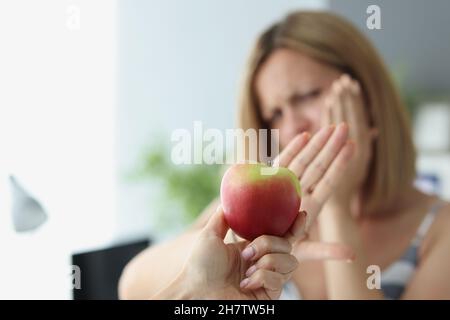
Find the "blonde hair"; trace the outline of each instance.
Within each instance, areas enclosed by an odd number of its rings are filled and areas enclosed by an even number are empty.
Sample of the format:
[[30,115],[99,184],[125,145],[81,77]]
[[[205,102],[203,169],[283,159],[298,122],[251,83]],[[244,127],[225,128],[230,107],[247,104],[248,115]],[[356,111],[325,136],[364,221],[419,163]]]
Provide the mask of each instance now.
[[362,190],[365,212],[375,212],[383,204],[391,204],[403,189],[411,187],[415,174],[415,164],[416,154],[412,139],[409,119],[406,109],[382,60],[373,46],[357,29],[344,19],[331,13],[314,11],[298,11],[290,14],[261,34],[252,50],[244,76],[238,115],[238,124],[243,130],[268,128],[262,119],[254,86],[255,75],[271,53],[278,48],[287,48],[303,53],[325,64],[347,73],[359,82],[365,97],[367,114],[371,126],[379,129],[379,135],[373,145],[373,154],[367,177]]

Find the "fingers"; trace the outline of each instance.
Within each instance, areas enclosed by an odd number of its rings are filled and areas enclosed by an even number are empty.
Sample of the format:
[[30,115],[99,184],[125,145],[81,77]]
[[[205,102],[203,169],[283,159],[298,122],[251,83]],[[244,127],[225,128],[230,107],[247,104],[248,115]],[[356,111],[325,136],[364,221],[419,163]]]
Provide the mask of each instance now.
[[344,177],[345,170],[353,154],[354,150],[354,142],[347,142],[344,146],[339,152],[339,153],[323,176],[317,184],[313,191],[311,195],[317,203],[325,203],[325,202],[331,194],[336,186],[337,186]]
[[311,162],[324,146],[334,130],[334,125],[321,128],[318,133],[314,135],[306,146],[293,158],[288,167],[297,177],[301,177],[303,173]]
[[279,166],[286,167],[292,160],[303,148],[306,145],[310,138],[310,134],[306,132],[296,136],[283,150],[276,158],[274,161],[274,166]]
[[263,235],[253,240],[244,250],[243,250],[241,254],[244,259],[251,261],[257,260],[263,256],[267,254],[274,253],[290,253],[292,249],[292,245],[287,239],[279,237],[267,235]]
[[326,100],[326,106],[330,111],[331,123],[338,123],[344,121],[350,123],[350,135],[354,140],[363,139],[369,134],[369,138],[377,138],[376,129],[369,132],[368,127],[369,123],[368,118],[368,114],[364,111],[364,107],[362,93],[359,83],[347,74],[343,74],[340,78],[333,83],[330,93]]
[[216,236],[222,239],[224,239],[226,235],[229,228],[229,227],[225,220],[223,211],[221,206],[219,205],[215,212],[212,215],[208,221],[202,232]]
[[242,289],[249,290],[256,290],[261,288],[265,288],[265,292],[269,299],[278,299],[285,283],[288,279],[287,277],[279,273],[262,269],[260,269],[255,272],[248,278],[241,281],[240,285]]
[[343,107],[346,111],[346,118],[352,125],[351,130],[351,134],[354,139],[359,138],[367,132],[364,130],[367,126],[367,118],[363,111],[362,100],[360,94],[359,86],[356,81],[352,80],[348,75],[344,75],[341,77],[342,89],[340,93],[340,100]]
[[297,245],[292,254],[285,254],[277,253],[264,255],[252,266],[245,272],[245,278],[241,281],[240,286],[243,290],[253,290],[264,289],[264,293],[257,291],[259,296],[266,296],[270,299],[275,299],[279,298],[284,285],[291,277],[293,272],[298,266],[298,261],[313,260],[339,260],[352,261],[356,258],[353,251],[349,246],[333,243],[324,243],[318,242],[302,241]]
[[305,211],[300,211],[289,230],[284,237],[292,245],[297,241],[305,237],[307,216],[307,212]]
[[307,241],[303,241],[297,244],[292,254],[295,256],[298,261],[317,260],[338,260],[353,261],[355,258],[355,254],[353,250],[348,246],[342,244],[330,243],[317,242]]
[[266,296],[270,299],[278,299],[285,282],[289,280],[293,271],[298,267],[298,261],[291,253],[292,248],[291,244],[286,238],[264,235],[257,238],[245,248],[241,255],[247,260],[256,261],[253,265],[248,268],[245,273],[245,277],[240,284],[241,288],[251,290],[259,290],[255,293],[259,296]]
[[262,269],[271,271],[286,275],[292,272],[297,268],[298,264],[296,257],[290,254],[280,254],[269,254],[265,255],[259,259],[256,263],[249,267],[245,274],[246,277],[250,277],[255,271]]
[[331,107],[333,102],[330,96],[326,96],[324,100],[324,106],[321,112],[321,127],[323,127],[331,125],[332,123]]
[[304,190],[311,192],[312,191],[311,187],[316,184],[319,180],[325,173],[336,156],[345,143],[347,139],[348,135],[348,126],[344,123],[340,123],[337,127],[328,141],[324,147],[317,156],[306,169],[300,180],[300,184]]
[[[308,213],[305,217],[304,234],[303,238],[307,238],[310,228],[314,222],[321,209],[322,208],[324,203],[320,203],[316,201],[317,200],[312,197],[312,194],[306,194],[303,198],[301,202],[301,209],[306,208],[308,209]],[[302,239],[302,236],[298,238]]]
[[339,80],[334,82],[331,88],[330,99],[331,106],[330,107],[332,123],[340,123],[345,121],[346,117],[343,98],[343,91],[346,89],[343,85],[343,76]]

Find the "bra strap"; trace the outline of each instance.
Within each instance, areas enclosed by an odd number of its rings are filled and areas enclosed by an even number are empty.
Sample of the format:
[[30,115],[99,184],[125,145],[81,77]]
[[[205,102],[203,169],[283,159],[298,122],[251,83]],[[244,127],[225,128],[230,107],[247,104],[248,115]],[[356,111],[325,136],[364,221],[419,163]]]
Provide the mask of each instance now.
[[427,233],[439,211],[445,204],[445,202],[441,200],[437,200],[439,201],[434,202],[425,216],[422,221],[413,240],[413,244],[417,246],[419,245]]

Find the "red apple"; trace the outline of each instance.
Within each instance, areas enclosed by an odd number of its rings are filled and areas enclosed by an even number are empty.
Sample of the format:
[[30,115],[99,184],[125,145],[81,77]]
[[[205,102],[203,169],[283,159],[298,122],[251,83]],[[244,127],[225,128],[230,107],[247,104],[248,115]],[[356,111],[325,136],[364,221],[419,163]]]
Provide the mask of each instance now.
[[[290,228],[299,212],[301,201],[301,191],[298,179],[293,172],[286,168],[270,168],[263,164],[237,164],[230,167],[223,176],[221,184],[221,201],[225,218],[229,226],[237,235],[250,241],[262,235],[272,235],[282,237]],[[263,169],[278,169],[275,174],[264,174]]]

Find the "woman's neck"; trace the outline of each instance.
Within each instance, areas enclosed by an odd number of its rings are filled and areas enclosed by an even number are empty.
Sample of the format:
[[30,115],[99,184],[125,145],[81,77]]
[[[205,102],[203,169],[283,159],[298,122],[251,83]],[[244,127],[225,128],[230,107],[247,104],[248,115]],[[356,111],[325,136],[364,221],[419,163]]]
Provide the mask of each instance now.
[[374,220],[388,218],[393,218],[402,213],[407,212],[414,208],[422,206],[427,206],[433,197],[429,196],[418,190],[414,186],[394,198],[395,200],[390,203],[383,205],[379,206],[376,212],[369,214],[363,214],[359,215],[359,220]]

